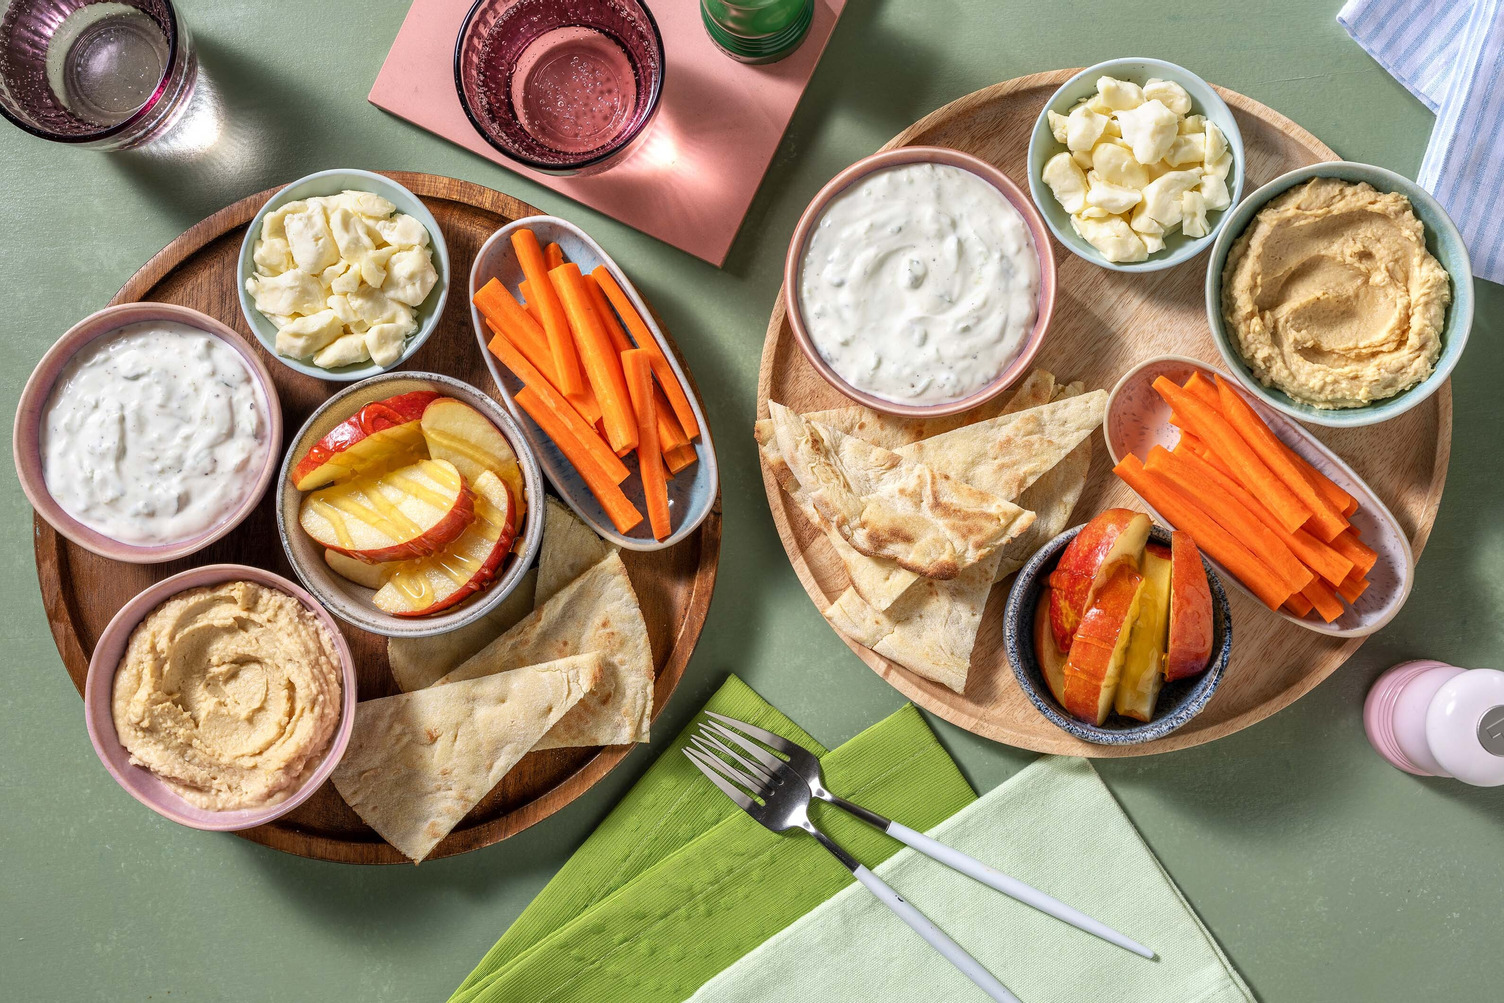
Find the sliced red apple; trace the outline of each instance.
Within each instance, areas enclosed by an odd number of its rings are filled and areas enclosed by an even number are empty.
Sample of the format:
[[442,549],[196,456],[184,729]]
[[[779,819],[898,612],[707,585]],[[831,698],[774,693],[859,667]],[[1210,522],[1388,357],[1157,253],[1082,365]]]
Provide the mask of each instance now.
[[494,580],[512,546],[517,526],[515,505],[509,486],[491,471],[483,471],[473,484],[476,518],[460,537],[442,551],[430,556],[398,565],[376,594],[373,601],[378,608],[398,616],[423,616],[447,609],[489,586]]
[[424,444],[421,426],[421,418],[429,404],[440,396],[436,392],[424,390],[407,393],[367,404],[327,433],[298,460],[289,477],[298,491],[308,491],[357,476],[378,466],[400,466],[419,458]]
[[1050,692],[1064,706],[1064,669],[1068,654],[1060,650],[1055,644],[1048,617],[1049,594],[1046,590],[1041,592],[1035,613],[1033,635],[1036,657]]
[[425,459],[401,468],[326,487],[304,496],[299,516],[301,526],[319,545],[370,564],[432,555],[454,541],[475,518],[473,496],[459,472],[447,461]]
[[1173,532],[1171,538],[1171,585],[1168,628],[1168,647],[1164,671],[1166,682],[1195,675],[1206,669],[1212,652],[1214,622],[1210,587],[1201,555],[1191,536],[1184,532]]
[[1126,564],[1121,564],[1098,591],[1095,601],[1082,618],[1064,668],[1064,698],[1062,702],[1067,711],[1082,720],[1098,725],[1104,723],[1112,708],[1126,650],[1136,616],[1143,579],[1134,568]]
[[1148,538],[1151,523],[1147,515],[1122,508],[1113,508],[1105,511],[1086,524],[1066,547],[1049,579],[1051,589],[1050,622],[1057,646],[1062,650],[1070,650],[1077,629],[1085,613],[1092,606],[1096,593],[1120,565],[1129,565],[1136,569]]
[[1137,613],[1114,700],[1114,711],[1121,715],[1145,722],[1151,721],[1158,695],[1163,684],[1163,671],[1167,642],[1172,562],[1170,549],[1151,542],[1146,547],[1141,564],[1141,574],[1144,580]]
[[483,471],[501,471],[506,465],[516,465],[516,455],[504,436],[488,418],[466,403],[449,397],[440,397],[430,403],[422,413],[421,428],[431,458],[450,461],[471,484],[475,483]]
[[326,549],[324,553],[325,562],[335,573],[354,583],[374,590],[383,587],[394,566],[388,563],[370,564],[345,555],[337,551]]

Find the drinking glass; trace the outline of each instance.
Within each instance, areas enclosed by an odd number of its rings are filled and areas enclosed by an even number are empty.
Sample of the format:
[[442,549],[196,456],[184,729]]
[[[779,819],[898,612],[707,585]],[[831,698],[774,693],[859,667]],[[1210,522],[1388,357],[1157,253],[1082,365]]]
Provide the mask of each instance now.
[[813,19],[814,0],[701,0],[702,23],[713,42],[725,53],[738,61],[757,64],[777,61],[792,53],[804,40]]
[[138,146],[162,135],[178,121],[194,90],[198,71],[188,30],[169,0],[12,0],[0,15],[0,114],[25,131],[47,140],[104,150],[118,150]]
[[495,149],[525,166],[552,175],[594,174],[618,164],[638,148],[658,110],[664,74],[663,39],[649,9],[638,0],[477,0],[464,21],[455,49],[454,74],[461,103],[472,124]]

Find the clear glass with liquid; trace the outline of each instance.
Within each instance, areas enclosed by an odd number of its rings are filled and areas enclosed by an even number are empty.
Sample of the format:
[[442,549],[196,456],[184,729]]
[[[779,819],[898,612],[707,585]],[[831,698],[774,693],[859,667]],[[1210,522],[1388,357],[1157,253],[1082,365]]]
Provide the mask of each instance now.
[[141,145],[163,135],[177,122],[192,95],[197,76],[197,64],[186,27],[168,0],[11,0],[0,18],[0,113],[21,128],[44,139],[102,149],[122,149]]

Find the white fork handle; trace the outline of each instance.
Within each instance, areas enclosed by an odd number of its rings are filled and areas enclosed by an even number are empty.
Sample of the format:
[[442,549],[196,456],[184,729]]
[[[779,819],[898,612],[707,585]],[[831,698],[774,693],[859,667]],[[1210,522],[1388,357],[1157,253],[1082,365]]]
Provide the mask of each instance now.
[[1019,1003],[1021,1002],[986,969],[917,909],[863,865],[858,865],[853,872],[856,878],[930,945],[998,1003]]
[[893,821],[886,830],[888,834],[937,861],[1042,912],[1143,957],[1152,959],[1156,956],[1153,951],[1078,910],[953,848]]

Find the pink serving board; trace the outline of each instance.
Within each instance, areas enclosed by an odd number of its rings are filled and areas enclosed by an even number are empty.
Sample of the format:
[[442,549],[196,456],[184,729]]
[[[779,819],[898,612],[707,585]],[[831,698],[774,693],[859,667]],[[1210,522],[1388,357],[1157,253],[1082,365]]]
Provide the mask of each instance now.
[[473,0],[415,0],[370,92],[371,103],[558,192],[720,267],[847,0],[815,0],[814,20],[801,47],[780,62],[759,66],[740,64],[717,49],[704,31],[697,0],[663,0],[650,4],[664,39],[666,63],[661,109],[643,146],[622,164],[594,177],[559,178],[537,173],[512,162],[489,145],[467,119],[460,104],[453,80],[453,52],[459,28]]

